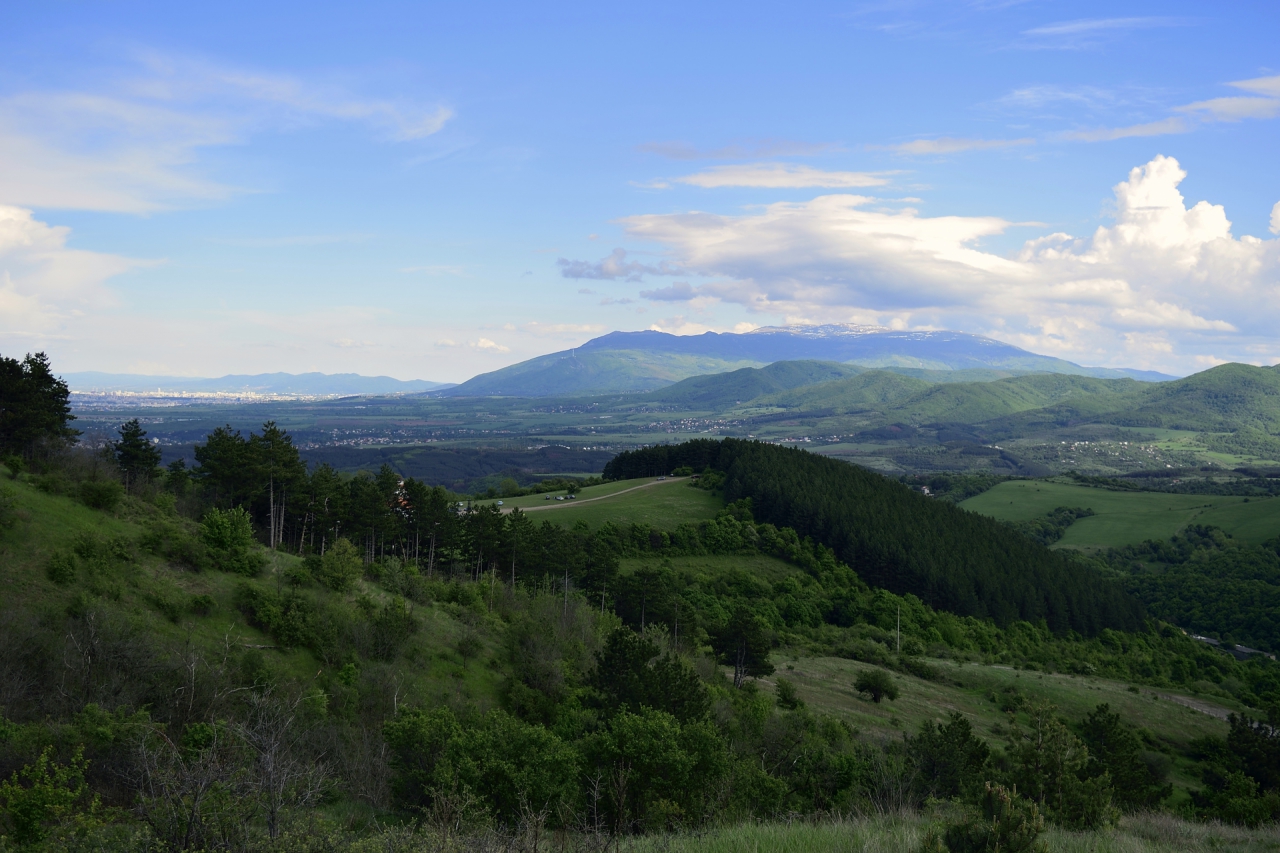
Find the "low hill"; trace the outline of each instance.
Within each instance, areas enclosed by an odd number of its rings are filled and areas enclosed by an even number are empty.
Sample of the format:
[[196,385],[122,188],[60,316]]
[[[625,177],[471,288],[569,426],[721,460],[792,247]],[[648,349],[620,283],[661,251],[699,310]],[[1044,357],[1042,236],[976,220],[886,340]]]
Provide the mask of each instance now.
[[726,501],[748,498],[756,518],[791,528],[827,547],[869,583],[902,594],[911,593],[930,605],[956,613],[993,619],[997,624],[1044,620],[1054,633],[1073,631],[1092,636],[1105,628],[1132,630],[1142,627],[1142,606],[1101,573],[1075,563],[994,520],[927,497],[869,471],[805,451],[758,442],[728,439],[692,441],[679,445],[653,447],[619,454],[605,468],[606,479],[670,472],[682,466],[723,472]]
[[641,400],[715,409],[722,409],[766,395],[800,387],[813,386],[848,377],[856,377],[864,369],[839,363],[801,360],[776,362],[763,368],[744,368],[726,373],[692,377],[657,391],[642,395]]
[[757,404],[800,410],[832,410],[839,413],[875,409],[898,404],[919,394],[927,393],[932,386],[928,381],[894,372],[876,369],[846,378],[803,387],[757,400]]
[[1085,367],[1061,359],[1039,355],[990,338],[951,331],[906,332],[856,325],[768,327],[741,334],[732,333],[679,336],[656,331],[616,332],[596,338],[572,350],[547,355],[481,375],[443,393],[449,396],[555,396],[653,390],[692,376],[766,365],[780,361],[825,361],[852,364],[867,368],[893,368],[912,371],[976,370],[1056,373],[1103,378],[1131,378],[1160,382],[1174,377],[1147,371]]

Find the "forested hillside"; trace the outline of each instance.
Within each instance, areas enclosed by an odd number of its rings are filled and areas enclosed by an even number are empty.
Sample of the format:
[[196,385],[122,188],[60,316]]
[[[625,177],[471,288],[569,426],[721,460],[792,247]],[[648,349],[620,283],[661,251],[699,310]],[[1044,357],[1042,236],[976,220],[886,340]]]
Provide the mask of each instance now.
[[[983,799],[997,796],[1016,813],[1041,813],[1059,830],[1104,831],[1124,813],[1167,807],[1187,817],[1255,825],[1280,815],[1276,723],[1258,719],[1280,699],[1280,667],[1263,657],[1242,661],[1139,614],[1116,587],[993,521],[927,500],[901,485],[814,455],[748,441],[692,442],[620,455],[605,473],[619,477],[699,466],[702,476],[663,487],[721,492],[717,517],[674,524],[563,523],[430,487],[389,467],[353,476],[303,464],[290,434],[271,421],[248,434],[217,428],[195,449],[196,465],[158,468],[159,454],[138,419],[119,424],[114,441],[94,447],[73,443],[64,386],[21,366],[39,405],[14,409],[0,495],[0,809],[0,849],[127,851],[311,851],[535,849],[553,832],[570,849],[600,851],[639,838],[784,819],[883,812],[941,815],[953,836],[984,832]],[[804,659],[836,671],[837,706],[815,702]],[[1228,723],[1173,703],[1168,697],[1233,715]],[[646,491],[606,483],[618,500]]]
[[901,593],[911,593],[937,608],[1005,623],[1044,620],[1054,632],[1076,631],[1090,636],[1105,628],[1131,630],[1142,626],[1142,607],[1112,582],[988,518],[925,497],[878,475],[825,457],[763,443],[727,439],[722,442],[704,441],[623,453],[606,465],[605,477],[639,476],[670,472],[681,466],[723,472],[726,499],[750,498],[757,517],[787,527],[828,546],[869,583]]

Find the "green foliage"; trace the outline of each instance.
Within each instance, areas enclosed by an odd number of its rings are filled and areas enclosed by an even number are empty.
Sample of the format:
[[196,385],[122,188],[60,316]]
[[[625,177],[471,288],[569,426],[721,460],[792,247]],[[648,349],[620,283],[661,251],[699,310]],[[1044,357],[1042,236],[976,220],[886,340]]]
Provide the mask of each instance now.
[[775,683],[775,700],[779,708],[786,710],[799,710],[805,707],[804,701],[799,697],[795,685],[787,679],[779,677]]
[[394,790],[398,802],[413,809],[446,811],[465,798],[472,798],[500,824],[514,828],[530,813],[543,815],[553,826],[563,825],[578,798],[577,780],[580,757],[575,748],[542,726],[522,722],[499,710],[478,719],[462,722],[446,708],[404,711],[384,725],[384,737],[393,754]]
[[47,356],[42,352],[28,355],[22,360],[0,356],[0,454],[30,455],[40,441],[65,442],[79,434],[69,426],[74,419],[69,406],[69,389],[66,383],[53,375]]
[[1154,809],[1172,793],[1172,786],[1152,772],[1151,765],[1144,757],[1141,742],[1134,730],[1123,722],[1118,714],[1111,711],[1107,703],[1096,707],[1079,726],[1080,737],[1089,750],[1089,758],[1083,772],[1086,777],[1096,778],[1105,775],[1109,778],[1114,802],[1121,810],[1134,811]]
[[215,508],[208,511],[201,524],[201,538],[208,548],[215,566],[220,570],[252,577],[259,573],[265,564],[265,558],[257,552],[250,516],[241,506],[223,510]]
[[363,562],[357,548],[348,539],[340,538],[334,541],[325,553],[314,570],[316,579],[331,589],[339,592],[348,590],[363,573]]
[[1150,608],[1153,614],[1195,632],[1203,633],[1270,651],[1280,650],[1280,538],[1260,546],[1245,546],[1233,540],[1216,527],[1193,525],[1166,541],[1146,541],[1142,545],[1110,550],[1105,557],[1116,569],[1125,572],[1124,585]]
[[134,418],[122,425],[119,429],[120,438],[111,445],[118,465],[132,480],[151,478],[160,462],[161,454],[159,447],[146,440],[147,433],[141,426],[138,419]]
[[0,809],[12,831],[12,837],[21,846],[33,845],[43,840],[53,827],[72,821],[83,823],[91,819],[98,808],[98,799],[91,794],[85,781],[85,773],[88,763],[83,756],[83,747],[78,747],[68,763],[62,764],[53,760],[51,749],[46,748],[33,764],[24,767],[0,785]]
[[772,674],[775,669],[768,659],[772,644],[772,638],[764,621],[748,607],[740,605],[735,608],[725,623],[712,629],[710,638],[712,648],[720,661],[734,668],[733,682],[735,687],[741,687],[746,677],[757,677]]
[[995,522],[923,496],[871,472],[826,457],[759,442],[726,439],[722,441],[697,440],[674,446],[658,446],[621,454],[605,468],[607,477],[636,476],[654,470],[668,471],[677,465],[710,466],[726,473],[725,496],[727,502],[750,496],[755,517],[817,539],[868,582],[894,591],[915,593],[936,607],[962,614],[990,617],[1002,626],[1016,620],[1045,621],[1056,634],[1073,630],[1089,636],[1106,627],[1133,629],[1141,626],[1142,607],[1115,584],[1086,566],[1075,564]]
[[1019,795],[1016,788],[1011,789],[987,781],[977,814],[967,819],[947,826],[941,839],[935,834],[929,834],[921,848],[923,852],[946,851],[953,853],[1047,853],[1048,847],[1038,838],[1044,830],[1044,818],[1036,804]]
[[1045,546],[1051,545],[1061,539],[1067,530],[1075,521],[1095,515],[1093,510],[1086,508],[1061,506],[1054,509],[1043,518],[1022,522],[1009,522],[1009,526]]
[[711,703],[708,691],[687,661],[670,652],[660,655],[657,646],[623,625],[610,634],[597,658],[596,666],[587,681],[600,694],[602,707],[612,714],[622,711],[638,713],[645,707],[668,713],[682,723],[705,718],[710,713]]
[[975,735],[969,721],[957,712],[952,712],[947,723],[938,727],[933,721],[925,721],[917,736],[908,740],[908,747],[917,765],[918,773],[915,783],[918,796],[942,799],[955,798],[974,793],[982,779],[990,757],[990,750],[986,743]]
[[63,585],[70,583],[76,578],[77,568],[74,555],[66,552],[59,551],[51,555],[46,564],[46,576],[56,584]]
[[854,687],[858,692],[868,694],[874,703],[878,704],[885,698],[896,700],[900,694],[896,683],[889,674],[879,669],[869,669],[861,672],[856,680]]
[[1058,716],[1056,708],[1046,703],[1034,703],[1024,707],[1029,721],[1024,725],[1015,718],[1011,726],[1008,754],[1010,780],[1028,798],[1036,802],[1052,821],[1071,828],[1090,829],[1112,823],[1115,819],[1109,776],[1106,772],[1090,777],[1088,772],[1089,750]]
[[102,478],[85,480],[79,485],[79,496],[83,503],[91,508],[109,512],[115,509],[124,495],[124,489],[121,483],[113,479]]

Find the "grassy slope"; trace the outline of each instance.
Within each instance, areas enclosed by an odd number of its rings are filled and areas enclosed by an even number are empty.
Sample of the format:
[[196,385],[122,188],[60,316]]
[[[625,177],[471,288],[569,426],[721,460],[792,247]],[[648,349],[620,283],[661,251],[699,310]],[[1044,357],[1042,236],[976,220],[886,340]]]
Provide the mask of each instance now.
[[778,362],[763,368],[745,368],[727,373],[692,377],[657,391],[642,395],[636,399],[648,402],[658,402],[710,409],[723,409],[766,395],[856,375],[863,372],[862,368],[831,362],[801,360]]
[[1003,520],[1024,521],[1043,516],[1059,506],[1091,508],[1097,515],[1073,523],[1056,547],[1096,548],[1117,547],[1153,539],[1167,539],[1191,523],[1216,525],[1246,544],[1256,544],[1280,534],[1280,499],[1251,499],[1227,496],[1185,495],[1116,491],[1041,480],[1020,480],[1005,482],[962,503],[961,507]]
[[583,520],[594,529],[609,520],[624,525],[634,523],[648,524],[661,529],[671,529],[686,521],[694,522],[713,518],[723,506],[723,500],[717,495],[690,486],[684,479],[673,479],[597,501],[585,501],[593,496],[593,489],[583,490],[576,501],[559,503],[544,510],[537,508],[530,512],[530,518],[536,523],[550,521],[567,526]]
[[[62,587],[47,579],[45,567],[54,551],[69,551],[78,536],[87,533],[135,542],[159,511],[142,501],[128,499],[112,514],[92,510],[68,498],[46,494],[23,482],[0,482],[14,497],[24,520],[0,535],[0,584],[6,591],[6,604],[31,612],[58,615],[77,600],[92,608],[108,611],[127,620],[162,645],[181,646],[188,637],[195,646],[214,652],[230,642],[236,655],[254,646],[267,648],[269,667],[305,685],[317,676],[317,662],[308,650],[277,650],[271,637],[247,624],[233,603],[236,586],[245,579],[219,571],[195,572],[137,551],[135,560],[113,567],[109,572],[90,576],[82,564],[76,581]],[[499,623],[486,613],[464,614],[458,605],[442,604],[414,609],[423,626],[410,640],[406,654],[416,665],[398,670],[408,695],[433,696],[464,695],[488,704],[496,693],[500,673],[478,662],[497,650],[501,636],[483,626]],[[350,593],[340,595],[313,585],[307,592],[354,611],[355,598],[364,594],[380,602],[389,596],[378,586],[361,579]],[[459,638],[473,632],[466,624],[475,622],[483,650],[469,664],[454,650]],[[273,587],[276,574],[296,562],[296,558],[277,553],[257,582]],[[196,616],[186,605],[194,595],[211,595],[216,605],[208,616]],[[165,615],[160,601],[176,602],[181,612],[175,622]]]

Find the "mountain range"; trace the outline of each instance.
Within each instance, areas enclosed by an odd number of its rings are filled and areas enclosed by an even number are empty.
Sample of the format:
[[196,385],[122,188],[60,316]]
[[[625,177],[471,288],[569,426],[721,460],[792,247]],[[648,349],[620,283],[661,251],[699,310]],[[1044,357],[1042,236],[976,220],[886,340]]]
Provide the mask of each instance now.
[[[989,380],[1038,372],[1112,379],[1127,378],[1149,381],[1166,381],[1176,377],[1152,371],[1082,366],[1059,358],[1040,355],[990,338],[955,331],[898,331],[878,327],[843,325],[797,326],[764,327],[747,333],[713,333],[683,336],[654,331],[614,332],[591,340],[577,348],[541,356],[476,377],[442,392],[444,396],[560,396],[652,391],[693,376],[760,367],[780,361],[810,360],[911,373],[943,374],[958,371],[986,371]],[[934,375],[928,381],[946,381]]]
[[180,393],[240,393],[325,396],[430,392],[450,388],[452,384],[418,380],[400,380],[385,376],[364,376],[352,373],[330,374],[315,372],[301,374],[273,373],[250,375],[228,375],[217,378],[159,376],[94,372],[63,373],[63,378],[73,391],[87,392]]

